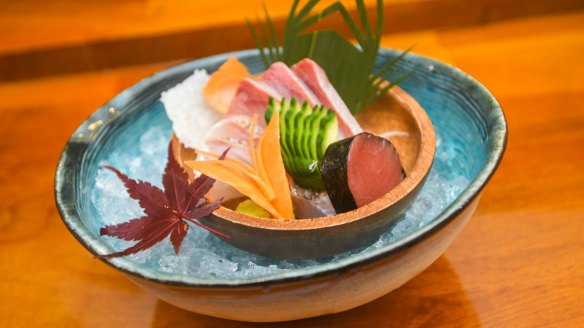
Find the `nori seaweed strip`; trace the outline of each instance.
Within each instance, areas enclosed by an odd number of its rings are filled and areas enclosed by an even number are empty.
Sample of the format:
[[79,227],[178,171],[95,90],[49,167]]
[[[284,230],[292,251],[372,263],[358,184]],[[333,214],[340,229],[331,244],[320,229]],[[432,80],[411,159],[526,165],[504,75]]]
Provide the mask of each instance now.
[[[338,141],[328,146],[325,152],[320,169],[324,186],[328,194],[334,208],[337,213],[344,213],[356,209],[357,207],[355,200],[349,188],[347,171],[348,163],[348,157],[352,142],[355,136]],[[339,161],[340,158],[344,160]]]

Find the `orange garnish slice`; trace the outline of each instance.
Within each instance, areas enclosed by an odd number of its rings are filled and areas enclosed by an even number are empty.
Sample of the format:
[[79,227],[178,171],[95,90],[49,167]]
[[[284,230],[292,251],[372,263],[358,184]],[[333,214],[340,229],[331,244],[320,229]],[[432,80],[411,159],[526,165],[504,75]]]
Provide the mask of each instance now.
[[244,65],[235,57],[231,57],[214,73],[213,73],[203,89],[202,95],[207,102],[212,108],[221,113],[226,113],[232,100],[235,95],[240,82],[245,78],[251,76]]
[[[275,114],[264,131],[256,146],[254,146],[253,137],[257,121],[257,115],[253,117],[249,142],[249,149],[252,165],[233,159],[201,161],[189,161],[185,163],[196,171],[230,185],[270,213],[276,219],[294,219],[290,189],[280,149],[279,115]],[[201,154],[217,158],[221,155],[200,151],[196,151]]]

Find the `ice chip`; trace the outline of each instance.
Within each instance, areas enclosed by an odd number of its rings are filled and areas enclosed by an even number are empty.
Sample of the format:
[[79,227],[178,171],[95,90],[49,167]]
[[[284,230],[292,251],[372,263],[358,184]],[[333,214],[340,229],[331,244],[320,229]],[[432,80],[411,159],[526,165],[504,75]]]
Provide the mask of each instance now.
[[139,148],[140,148],[141,152],[148,156],[153,156],[157,154],[161,149],[165,149],[168,144],[168,138],[160,128],[153,128],[148,131],[141,136]]
[[160,268],[161,272],[187,275],[189,272],[187,266],[189,259],[187,256],[178,256],[173,254],[171,255],[167,255],[160,258],[159,263]]

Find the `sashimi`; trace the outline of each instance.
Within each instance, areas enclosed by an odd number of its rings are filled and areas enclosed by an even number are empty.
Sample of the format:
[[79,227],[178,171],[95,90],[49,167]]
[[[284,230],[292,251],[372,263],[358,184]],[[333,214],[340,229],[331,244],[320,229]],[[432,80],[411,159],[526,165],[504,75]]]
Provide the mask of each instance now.
[[327,149],[321,167],[321,172],[326,190],[337,213],[347,212],[367,204],[383,196],[399,184],[402,180],[404,175],[398,153],[392,144],[387,139],[365,132],[332,144]]
[[317,63],[310,59],[306,58],[292,66],[292,70],[308,87],[325,107],[336,111],[339,118],[339,127],[346,137],[354,135],[363,131],[357,121],[332,85],[329,81],[324,71]]
[[[227,115],[249,115],[258,114],[259,117],[263,117],[266,108],[270,97],[279,100],[293,98],[301,102],[305,101],[311,105],[320,104],[320,101],[300,77],[284,64],[280,62],[276,62],[269,67],[265,72],[258,76],[253,78],[246,78],[241,81],[234,97],[229,107]],[[260,126],[265,126],[265,122],[259,121]]]
[[295,184],[293,180],[289,178],[289,185],[290,183],[292,201],[296,217],[301,218],[314,218],[335,215],[335,210],[327,193],[323,191],[318,191],[302,188]]
[[[226,117],[215,124],[209,132],[209,137],[205,140],[205,145],[210,152],[217,153],[222,153],[225,149],[230,148],[227,157],[239,160],[249,164],[252,163],[249,153],[249,137],[251,132],[252,118],[246,115],[236,115]],[[255,144],[263,132],[263,128],[257,125],[253,138]]]
[[[228,116],[235,115],[246,115],[251,117],[254,113],[255,114],[262,118],[270,97],[276,99],[280,99],[282,98],[281,94],[264,82],[258,79],[250,78],[245,78],[240,83],[236,93],[229,107],[227,114]],[[261,119],[260,126],[265,126],[265,122]]]
[[313,106],[320,103],[318,99],[301,79],[287,66],[281,62],[276,62],[271,65],[267,71],[262,74],[261,80],[267,84],[282,96],[279,100],[283,98],[290,99],[295,99],[300,102],[306,101],[309,105]]

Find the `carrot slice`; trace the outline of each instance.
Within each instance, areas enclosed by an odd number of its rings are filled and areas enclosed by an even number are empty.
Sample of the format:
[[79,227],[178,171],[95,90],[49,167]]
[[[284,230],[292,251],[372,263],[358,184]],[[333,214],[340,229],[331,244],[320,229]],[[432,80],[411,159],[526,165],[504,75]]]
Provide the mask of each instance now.
[[[255,174],[255,169],[251,166],[245,162],[230,158],[226,157],[223,161],[235,163],[240,166],[241,170],[242,170],[249,173],[250,174]],[[218,159],[222,155],[200,150],[196,149],[194,153]]]
[[[253,180],[267,197],[270,201],[276,197],[272,187],[268,184],[268,180],[263,179],[257,175],[255,169],[244,162],[230,158],[225,158],[218,163],[222,165],[241,172]],[[211,157],[219,158],[220,155],[204,151],[196,150],[196,153],[204,155]]]
[[[227,158],[223,160],[193,161],[185,163],[193,169],[230,185],[270,213],[276,219],[294,219],[290,189],[280,149],[279,113],[275,113],[259,140],[254,150],[253,140],[250,136],[249,147],[250,156],[252,160],[252,166],[237,160]],[[252,137],[254,132],[257,119],[254,115],[251,129]],[[198,151],[196,152],[214,157],[219,155]]]
[[[244,174],[255,182],[262,192],[270,201],[276,198],[276,195],[271,185],[268,184],[269,180],[263,178],[257,175],[255,168],[253,168],[246,163],[235,159],[230,158],[226,158],[217,164],[239,171]],[[204,151],[197,150],[196,153],[207,156],[216,158],[220,158],[220,155]]]
[[207,102],[212,108],[221,113],[226,113],[232,100],[236,93],[240,82],[245,78],[251,76],[244,65],[235,57],[231,57],[214,73],[211,76],[203,90],[203,96]]
[[293,219],[294,215],[289,185],[281,153],[280,144],[280,133],[279,129],[280,125],[279,120],[280,115],[276,111],[259,141],[257,154],[258,158],[259,166],[258,170],[265,173],[273,189],[278,191],[277,197],[271,202],[285,218]]
[[274,218],[284,219],[284,218],[265,197],[260,189],[254,181],[249,177],[246,174],[223,165],[220,160],[212,160],[210,161],[190,161],[186,163],[188,165],[192,168],[212,178],[228,183],[241,193],[247,196],[257,204],[267,210]]
[[255,130],[257,123],[257,114],[254,114],[252,120],[248,142],[250,157],[255,168],[257,173],[262,180],[267,182],[268,189],[267,194],[269,199],[272,200],[276,198],[276,194],[270,183],[266,173],[263,167],[263,163],[259,155],[260,147],[255,148],[258,149],[254,151],[254,140]]

